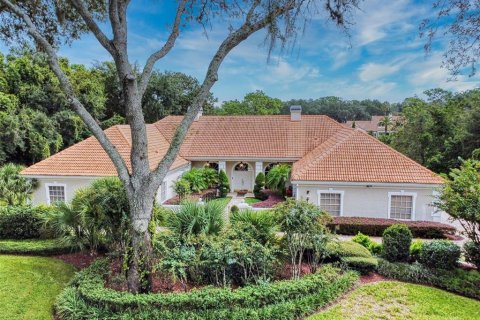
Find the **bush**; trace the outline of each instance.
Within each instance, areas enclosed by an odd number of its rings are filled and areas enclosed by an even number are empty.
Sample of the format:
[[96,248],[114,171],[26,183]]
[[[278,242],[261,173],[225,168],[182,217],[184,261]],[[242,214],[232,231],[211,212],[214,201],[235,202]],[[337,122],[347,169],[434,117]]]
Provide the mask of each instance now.
[[219,188],[220,197],[226,197],[227,195],[230,191],[230,187],[228,178],[224,170],[220,170],[219,175],[219,183],[218,190]]
[[426,221],[399,221],[391,219],[372,218],[360,217],[334,217],[332,222],[328,224],[329,228],[338,234],[351,235],[355,235],[359,232],[369,236],[383,236],[383,232],[390,226],[394,224],[404,224],[409,227],[414,237],[428,239],[433,238],[444,239],[449,234],[455,234],[456,230],[453,226],[436,222]]
[[37,186],[37,180],[33,179],[29,179],[22,176],[19,174],[25,167],[11,163],[0,167],[0,205],[4,204],[10,206],[24,206],[30,198],[32,193]]
[[263,211],[244,210],[240,211],[231,211],[230,221],[233,228],[240,229],[249,234],[257,241],[264,245],[268,243],[273,243],[276,239],[276,231],[278,231],[278,226],[274,215],[269,211]]
[[471,263],[474,264],[480,271],[480,245],[477,244],[472,241],[469,241],[464,244],[465,257],[466,261]]
[[383,245],[374,241],[372,241],[369,245],[369,247],[368,248],[371,253],[378,256],[382,254],[383,252]]
[[230,211],[233,215],[233,213],[236,213],[240,211],[239,207],[235,205],[232,205],[231,209],[230,207]]
[[391,226],[384,231],[383,236],[383,254],[386,259],[390,261],[407,261],[409,257],[409,253],[410,247],[412,240],[412,233],[406,225],[401,224],[397,224]]
[[378,266],[378,262],[377,258],[371,257],[372,258],[358,257],[346,257],[341,260],[347,265],[348,268],[358,271],[362,274],[368,274],[375,271]]
[[262,191],[265,185],[265,176],[263,172],[260,172],[256,177],[253,191],[255,198],[256,198],[263,201],[264,200],[266,199],[265,195]]
[[178,195],[180,199],[181,200],[182,200],[188,195],[191,193],[191,187],[189,181],[185,180],[187,179],[180,178],[180,179],[176,181],[174,186],[174,190]]
[[388,278],[415,283],[430,285],[452,292],[476,299],[480,299],[480,273],[474,270],[468,271],[458,268],[451,270],[435,269],[431,269],[418,263],[409,264],[405,263],[392,263],[380,258],[378,265],[377,272],[382,275]]
[[346,257],[355,257],[372,258],[370,251],[361,245],[352,241],[333,241],[328,243],[326,248],[327,252],[327,256],[329,260],[336,261],[340,260]]
[[208,183],[205,178],[204,171],[204,169],[193,168],[183,174],[181,180],[183,179],[184,180],[189,182],[192,193],[193,192],[198,193],[208,188],[209,187]]
[[351,272],[341,273],[336,269],[329,267],[322,268],[318,273],[306,276],[296,281],[289,280],[273,282],[269,284],[248,286],[234,290],[227,288],[204,288],[184,293],[154,294],[137,295],[124,292],[118,292],[104,287],[104,277],[108,272],[108,263],[104,260],[99,260],[76,275],[70,287],[66,289],[58,299],[55,308],[60,319],[89,319],[93,318],[112,319],[223,319],[295,319],[302,318],[334,300],[353,286],[358,279],[358,274]]
[[459,246],[450,241],[446,240],[435,240],[437,241],[426,242],[424,243],[420,252],[419,258],[419,262],[430,268],[452,269],[456,266],[461,253]]
[[418,261],[423,244],[423,241],[419,240],[414,240],[410,246],[410,260],[413,261]]
[[23,239],[32,239],[39,238],[42,234],[40,216],[46,211],[50,209],[45,206],[34,207],[28,206],[11,206],[9,207],[0,207],[0,239],[14,239],[18,240]]
[[35,239],[33,240],[0,240],[0,254],[17,254],[30,255],[28,254],[37,255],[55,255],[67,253],[74,251],[72,247],[56,239],[40,240]]
[[368,249],[371,253],[377,255],[381,253],[383,248],[381,244],[376,243],[376,242],[371,240],[370,237],[359,232],[356,236],[352,238],[352,241],[357,243]]

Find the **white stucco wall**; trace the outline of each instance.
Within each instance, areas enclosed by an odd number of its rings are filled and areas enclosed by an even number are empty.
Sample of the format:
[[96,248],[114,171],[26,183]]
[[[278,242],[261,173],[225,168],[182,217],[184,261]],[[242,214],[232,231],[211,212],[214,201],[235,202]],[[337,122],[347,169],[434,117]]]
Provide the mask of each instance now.
[[[174,190],[174,185],[176,181],[180,178],[183,173],[189,170],[191,166],[187,165],[168,172],[163,182],[157,193],[156,199],[159,204],[175,196],[176,194]],[[162,187],[166,188],[165,192],[165,196],[162,200]]]
[[315,205],[319,205],[318,190],[329,190],[342,192],[343,196],[343,211],[342,216],[356,216],[378,218],[388,218],[389,206],[389,193],[393,192],[397,193],[411,194],[415,195],[414,220],[436,221],[440,221],[440,215],[434,214],[435,208],[431,205],[434,199],[434,193],[438,186],[419,186],[404,184],[399,184],[384,186],[372,185],[368,187],[365,185],[339,185],[333,184],[313,185],[315,184],[305,185],[299,184],[297,188],[297,199],[307,200]]

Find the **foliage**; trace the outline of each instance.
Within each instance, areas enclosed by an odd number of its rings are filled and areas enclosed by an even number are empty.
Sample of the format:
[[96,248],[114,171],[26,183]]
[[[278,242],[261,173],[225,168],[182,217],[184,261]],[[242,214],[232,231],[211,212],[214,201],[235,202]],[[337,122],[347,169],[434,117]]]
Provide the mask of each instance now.
[[224,170],[220,170],[219,173],[219,183],[218,190],[219,188],[220,197],[226,197],[227,195],[230,191],[230,186],[228,178]]
[[405,263],[393,263],[380,259],[377,271],[381,276],[397,280],[434,286],[445,290],[476,299],[480,299],[480,272],[474,270],[468,271],[458,268],[451,270],[435,269],[431,269],[418,263],[409,264]]
[[418,261],[423,245],[423,241],[419,240],[413,240],[410,246],[410,260],[413,261]]
[[338,303],[305,320],[372,319],[416,319],[421,320],[432,319],[438,320],[445,319],[458,319],[467,320],[480,317],[480,302],[453,294],[448,292],[427,286],[423,286],[395,281],[381,281],[364,285],[356,289]]
[[451,170],[449,177],[445,182],[442,192],[437,200],[435,204],[442,210],[446,212],[462,226],[468,238],[478,246],[480,245],[480,161],[474,160],[467,160],[462,162],[461,168],[456,168]]
[[177,180],[174,185],[174,190],[178,195],[180,199],[181,200],[182,200],[188,195],[191,193],[191,189],[190,182],[183,178],[181,178]]
[[96,314],[100,318],[119,319],[123,318],[150,319],[230,319],[295,319],[311,313],[335,299],[354,285],[358,278],[357,273],[347,272],[342,274],[336,269],[329,267],[324,267],[315,274],[306,276],[299,280],[291,280],[279,281],[267,284],[246,286],[235,290],[228,288],[204,288],[184,293],[135,295],[104,288],[103,276],[106,272],[107,265],[103,259],[78,273],[70,287],[66,289],[57,301],[56,308],[61,319],[90,319],[92,314]]
[[[317,236],[329,233],[325,225],[328,221],[329,215],[321,210],[317,207],[305,201],[296,201],[289,198],[286,202],[277,206],[274,211],[279,220],[280,230],[286,233],[284,237],[292,265],[292,279],[298,279],[301,274],[301,264],[303,260],[305,250],[310,246]],[[318,257],[322,257],[325,247],[319,247],[320,252],[315,253]]]
[[170,246],[167,251],[166,249],[160,261],[157,266],[157,268],[166,274],[170,275],[174,282],[180,281],[185,291],[186,290],[187,274],[187,268],[195,257],[195,248],[178,242],[176,245]]
[[233,100],[229,101],[225,101],[219,109],[215,109],[215,113],[219,115],[266,115],[279,114],[282,108],[283,104],[281,100],[276,98],[272,98],[268,96],[262,91],[257,91],[246,94],[243,101]]
[[472,241],[469,241],[464,244],[464,246],[465,260],[473,264],[480,270],[480,246]]
[[379,255],[381,252],[383,248],[383,246],[371,240],[369,236],[365,235],[360,232],[358,232],[358,234],[352,238],[352,241],[360,244],[366,248],[373,254]]
[[216,169],[205,167],[202,169],[202,175],[209,189],[210,188],[216,187],[219,181],[219,175]]
[[0,240],[0,254],[14,254],[31,255],[29,254],[38,255],[56,255],[60,254],[69,253],[75,249],[67,245],[56,239],[48,239],[44,240],[36,239],[29,239],[27,240]]
[[253,192],[256,199],[262,200],[262,201],[266,199],[265,195],[262,191],[265,185],[265,174],[262,172],[260,172],[256,177]]
[[249,234],[254,239],[263,245],[270,243],[274,243],[276,240],[276,233],[278,230],[278,225],[275,217],[270,211],[262,210],[260,211],[246,210],[231,212],[230,219],[233,228],[241,230]]
[[273,167],[268,173],[266,177],[266,184],[269,189],[276,190],[282,192],[284,195],[286,191],[285,189],[286,183],[289,181],[291,169],[291,166],[286,164],[280,164]]
[[409,257],[410,248],[412,240],[412,234],[410,230],[406,225],[401,224],[397,224],[391,226],[384,231],[383,236],[383,254],[386,259],[390,261],[406,261]]
[[26,205],[27,201],[30,197],[36,186],[36,180],[32,179],[28,179],[18,174],[23,170],[23,166],[12,164],[6,164],[0,168],[0,205],[2,202],[6,205],[13,206],[17,206]]
[[0,319],[51,320],[53,305],[57,296],[58,296],[74,274],[74,267],[59,260],[45,257],[22,256],[6,255],[0,255],[0,304],[2,308]]
[[391,219],[356,217],[333,217],[333,220],[327,226],[338,234],[349,235],[355,235],[359,232],[369,236],[382,236],[384,231],[391,225],[399,223],[407,225],[410,229],[414,237],[430,239],[428,238],[445,238],[445,235],[449,234],[453,234],[457,231],[453,226],[436,222],[426,221],[401,221],[401,222]]
[[129,243],[128,227],[129,207],[124,187],[118,178],[110,177],[112,178],[102,178],[94,181],[89,187],[77,190],[70,204],[57,204],[57,210],[53,210],[42,217],[43,224],[47,230],[57,237],[62,238],[64,242],[78,248],[82,249],[86,248],[94,250],[100,247],[106,247],[111,250],[124,252]]
[[185,201],[177,209],[173,209],[171,214],[167,215],[165,226],[181,238],[187,238],[190,236],[209,235],[218,234],[222,229],[224,225],[223,214],[224,207],[221,203],[213,201],[209,201],[204,204],[201,204],[197,202]]
[[240,210],[238,206],[236,205],[232,205],[230,209],[230,211],[233,215],[233,213],[238,213]]
[[0,207],[0,239],[33,239],[38,238],[42,235],[42,231],[40,227],[41,223],[41,218],[50,212],[51,212],[51,208],[44,206],[33,207],[31,206],[18,206],[14,207]]
[[422,246],[419,257],[419,262],[431,268],[450,269],[455,268],[460,257],[461,251],[459,246],[452,242],[447,240],[435,240],[430,242],[425,242]]
[[203,169],[193,168],[186,172],[182,175],[182,179],[186,181],[190,184],[191,191],[197,193],[208,188],[208,185],[203,174]]
[[346,257],[353,257],[372,258],[372,254],[366,248],[359,244],[352,241],[330,241],[326,247],[328,259],[334,261],[339,261]]
[[370,273],[375,271],[378,266],[378,262],[377,258],[372,257],[368,258],[362,257],[343,257],[342,262],[346,264],[348,268],[358,271],[362,274],[370,274]]

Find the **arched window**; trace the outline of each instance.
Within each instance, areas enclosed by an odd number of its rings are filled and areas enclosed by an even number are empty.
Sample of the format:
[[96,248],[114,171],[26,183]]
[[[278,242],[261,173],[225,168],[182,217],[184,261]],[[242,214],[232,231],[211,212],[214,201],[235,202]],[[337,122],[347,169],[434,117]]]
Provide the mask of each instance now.
[[267,165],[264,171],[265,171],[265,177],[271,169],[275,166],[279,164],[278,162],[274,163],[271,163]]
[[219,170],[219,164],[216,162],[207,162],[204,167],[207,168],[211,168],[217,171]]
[[247,171],[249,170],[249,166],[248,163],[245,163],[241,162],[236,165],[235,164],[234,170],[237,171]]

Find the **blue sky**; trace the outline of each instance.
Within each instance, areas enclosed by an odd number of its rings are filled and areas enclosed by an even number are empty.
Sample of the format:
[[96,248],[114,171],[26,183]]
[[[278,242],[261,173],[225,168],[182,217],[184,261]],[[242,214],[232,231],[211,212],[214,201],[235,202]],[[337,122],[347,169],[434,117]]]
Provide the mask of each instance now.
[[[354,17],[356,24],[350,28],[351,40],[331,23],[320,17],[310,22],[304,35],[299,38],[295,50],[286,53],[274,52],[267,64],[267,49],[262,45],[264,33],[256,34],[234,50],[221,67],[218,81],[213,88],[213,93],[221,101],[242,98],[246,93],[256,90],[263,90],[269,95],[283,99],[302,98],[316,98],[333,94],[347,99],[375,98],[393,102],[397,102],[415,94],[421,95],[424,90],[437,87],[455,91],[461,91],[478,87],[479,77],[460,76],[457,81],[449,82],[447,70],[440,68],[446,39],[439,39],[428,57],[423,50],[424,40],[418,37],[418,26],[422,19],[432,14],[431,1],[386,0],[367,0],[361,4],[361,10]],[[129,11],[129,42],[131,60],[143,64],[149,54],[161,46],[168,35],[166,27],[171,23],[174,8],[162,1],[134,0]],[[225,21],[215,21],[208,33],[208,39],[200,26],[190,27],[182,32],[175,47],[168,56],[157,64],[157,70],[181,71],[202,80],[211,57],[227,31]],[[60,54],[67,57],[74,63],[92,64],[96,61],[108,60],[109,56],[92,36],[85,36],[70,47],[61,47]]]

